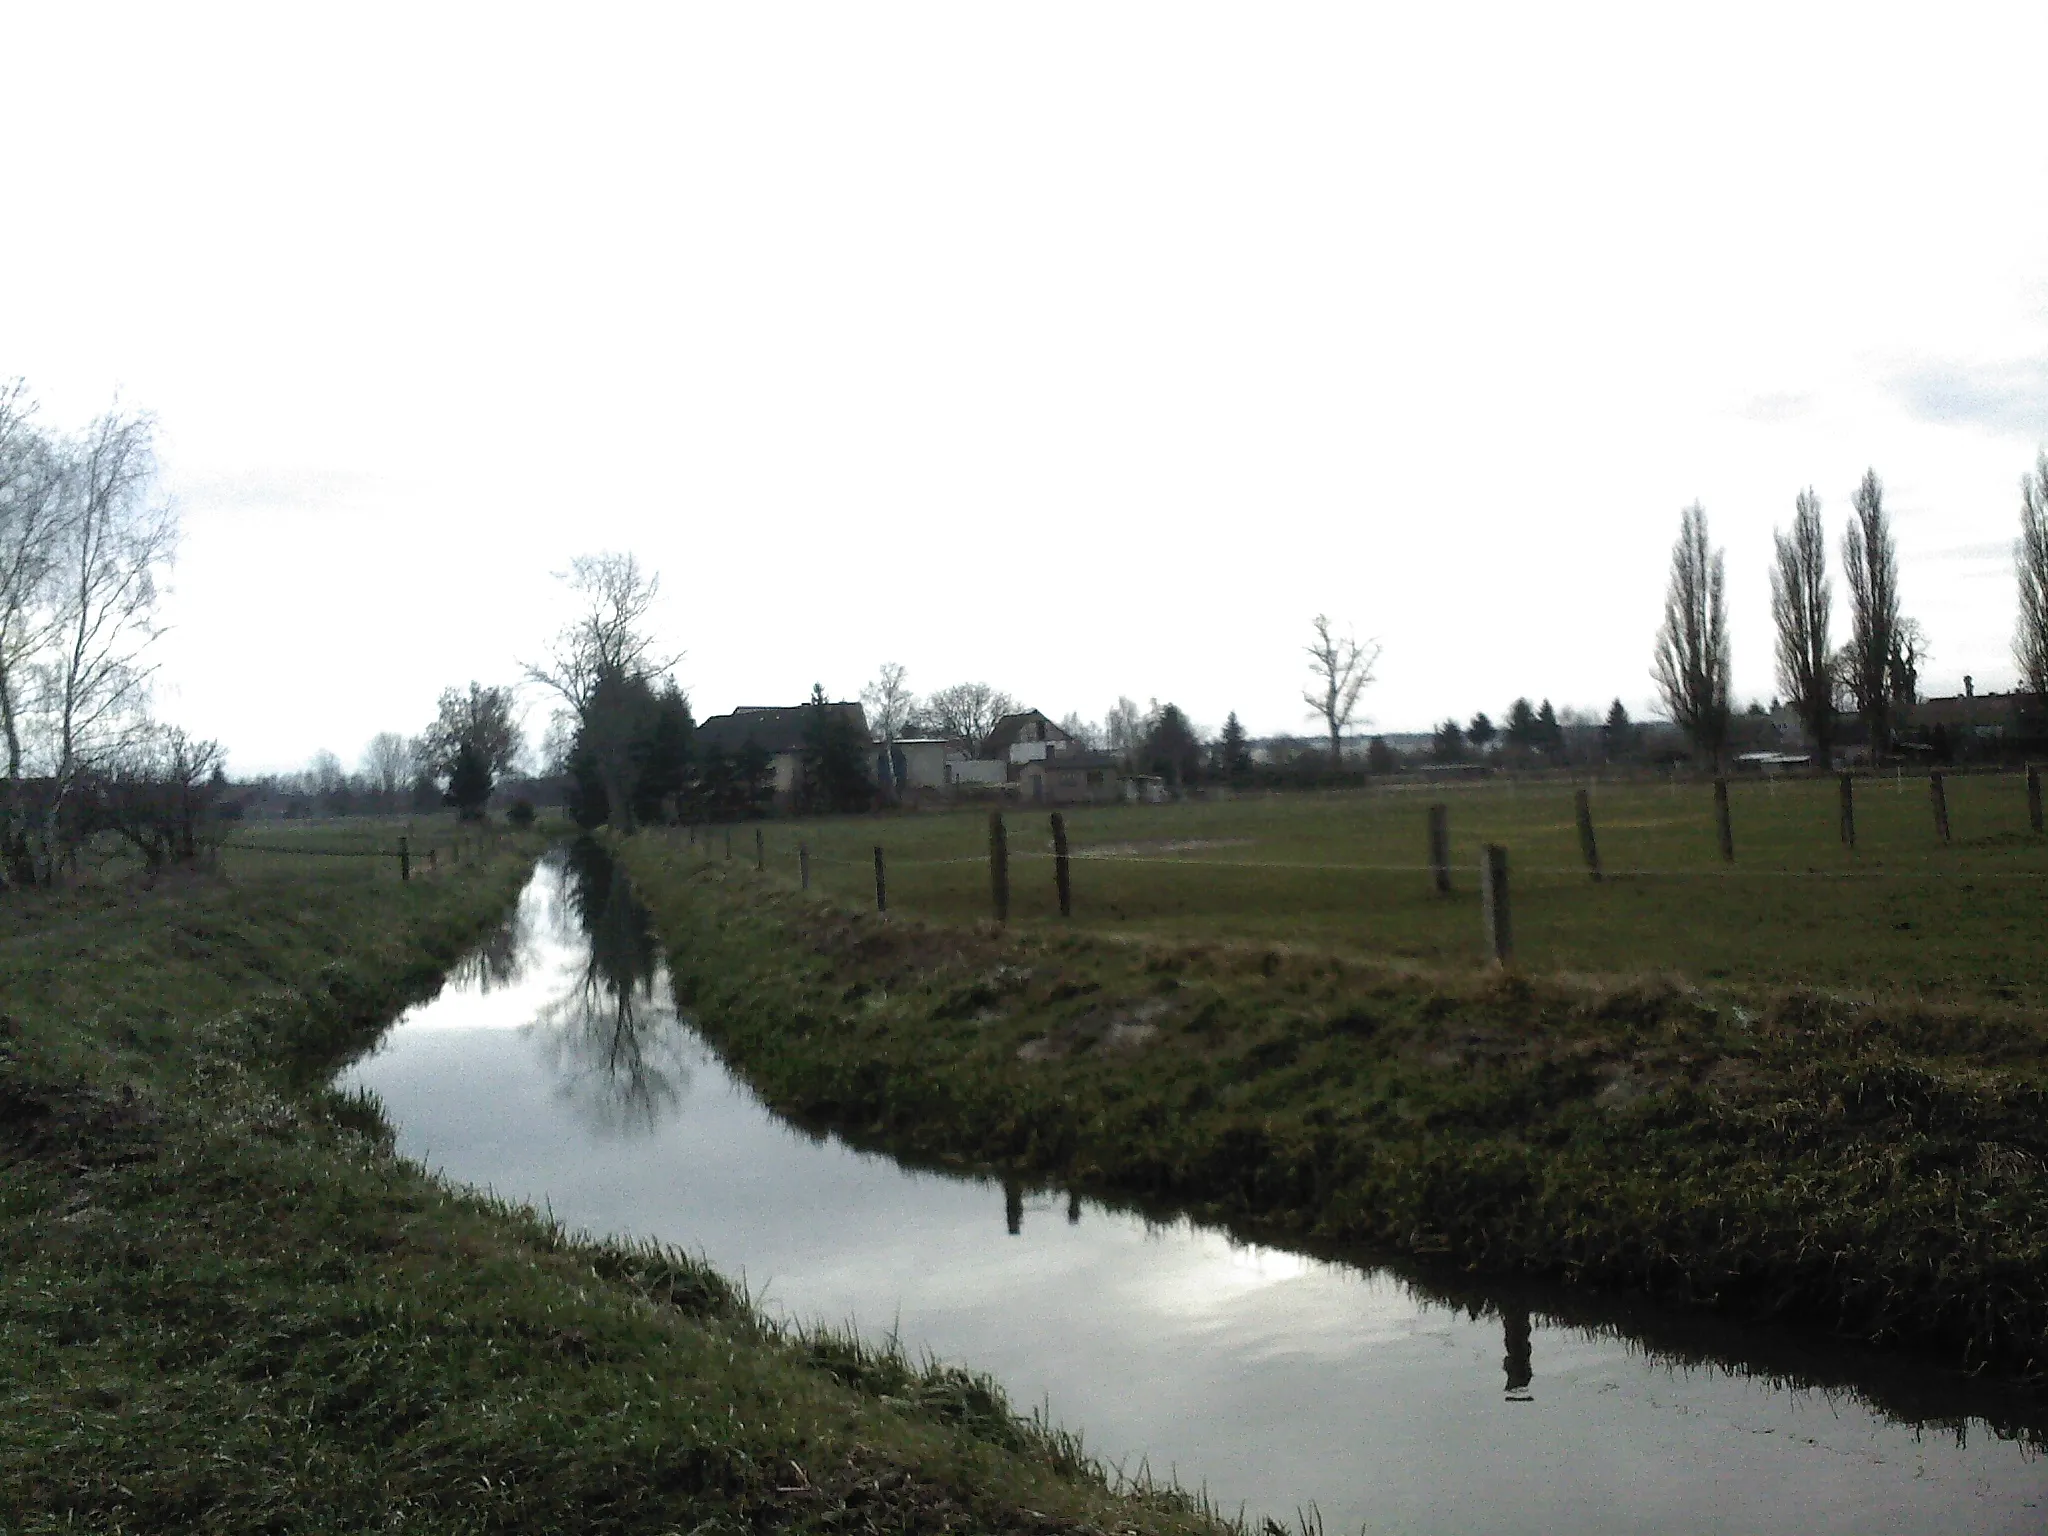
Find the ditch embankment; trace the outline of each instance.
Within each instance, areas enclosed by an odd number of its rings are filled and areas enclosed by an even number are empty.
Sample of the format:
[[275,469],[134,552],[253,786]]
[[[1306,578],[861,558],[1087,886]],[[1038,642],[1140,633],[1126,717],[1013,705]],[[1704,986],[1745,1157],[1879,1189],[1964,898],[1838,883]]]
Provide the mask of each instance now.
[[669,1250],[577,1240],[537,1217],[446,1186],[396,1156],[375,1105],[324,1087],[334,1066],[370,1043],[397,1009],[425,993],[503,918],[540,845],[514,838],[433,878],[402,885],[321,869],[248,880],[194,879],[102,901],[89,930],[58,919],[0,954],[0,1483],[0,1529],[283,1531],[374,1529],[489,1531],[854,1530],[1213,1531],[1219,1528],[1179,1494],[1114,1495],[1071,1439],[1019,1419],[986,1380],[823,1333],[798,1335],[768,1323],[718,1275]]
[[1177,1208],[1250,1231],[1434,1257],[1441,1263],[1625,1289],[1742,1318],[1796,1320],[1861,1340],[1931,1350],[1958,1366],[2040,1382],[2048,1371],[2048,1030],[2028,1013],[1869,1001],[1812,991],[1705,993],[1669,976],[1611,979],[1446,972],[1362,961],[1281,945],[1167,941],[876,918],[643,837],[619,851],[662,930],[678,995],[738,1071],[780,1112],[909,1158],[981,1167]]

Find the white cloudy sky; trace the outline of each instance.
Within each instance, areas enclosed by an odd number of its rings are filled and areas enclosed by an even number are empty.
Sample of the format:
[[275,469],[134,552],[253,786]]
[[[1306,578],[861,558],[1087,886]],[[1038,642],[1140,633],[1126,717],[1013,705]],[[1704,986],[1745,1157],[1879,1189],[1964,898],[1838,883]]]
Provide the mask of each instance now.
[[1814,484],[1837,531],[1865,465],[1883,475],[1897,518],[1906,606],[1932,633],[1931,689],[2008,686],[2016,483],[2048,436],[2048,7],[945,5],[608,8],[12,7],[1,68],[9,136],[0,245],[0,373],[26,376],[53,424],[79,423],[115,396],[155,411],[185,534],[164,658],[164,714],[228,742],[240,769],[284,766],[424,722],[445,683],[511,679],[560,618],[551,573],[580,551],[630,547],[664,576],[667,632],[700,712],[856,690],[889,658],[921,688],[981,677],[1055,714],[1158,696],[1212,725],[1234,708],[1255,732],[1304,730],[1302,640],[1320,610],[1385,644],[1369,712],[1389,731],[1545,694],[1561,704],[1649,703],[1648,654],[1680,506],[1700,498],[1728,555],[1739,694],[1771,693],[1766,561],[1799,487]]

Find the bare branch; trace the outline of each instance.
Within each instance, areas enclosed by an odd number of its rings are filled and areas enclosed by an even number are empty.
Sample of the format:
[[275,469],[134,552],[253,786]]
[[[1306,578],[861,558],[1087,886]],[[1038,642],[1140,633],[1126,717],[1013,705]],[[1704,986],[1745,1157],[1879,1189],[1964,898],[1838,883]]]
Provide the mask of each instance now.
[[1376,679],[1374,669],[1382,649],[1377,641],[1358,642],[1354,637],[1335,635],[1328,617],[1318,613],[1312,624],[1317,639],[1305,649],[1311,660],[1311,673],[1317,680],[1314,688],[1303,691],[1303,700],[1324,723],[1330,735],[1332,764],[1342,764],[1342,734],[1352,721],[1360,693]]
[[585,603],[584,612],[557,636],[545,663],[522,663],[523,677],[558,694],[581,721],[604,682],[640,676],[658,678],[671,672],[683,655],[657,656],[645,626],[659,593],[659,575],[642,572],[633,554],[607,552],[575,557],[568,572],[557,574]]

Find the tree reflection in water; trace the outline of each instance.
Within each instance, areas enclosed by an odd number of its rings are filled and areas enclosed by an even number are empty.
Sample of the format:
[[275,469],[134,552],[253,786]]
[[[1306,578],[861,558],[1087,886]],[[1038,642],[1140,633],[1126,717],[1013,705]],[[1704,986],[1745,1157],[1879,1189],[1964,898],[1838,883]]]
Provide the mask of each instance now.
[[585,962],[566,992],[539,1010],[533,1024],[559,1078],[558,1092],[581,1108],[603,1129],[648,1133],[678,1104],[689,1077],[681,1031],[647,910],[636,898],[626,877],[594,842],[574,844],[558,867],[557,917],[565,927],[573,920],[577,932],[561,935],[585,949]]
[[1506,1401],[1525,1402],[1534,1400],[1529,1390],[1533,1380],[1531,1316],[1526,1308],[1509,1306],[1501,1309],[1506,1349],[1503,1365],[1506,1376]]
[[532,936],[530,919],[523,902],[516,905],[504,921],[491,931],[477,948],[461,958],[450,970],[450,980],[459,986],[474,987],[481,995],[512,986],[521,980],[528,968],[527,950]]

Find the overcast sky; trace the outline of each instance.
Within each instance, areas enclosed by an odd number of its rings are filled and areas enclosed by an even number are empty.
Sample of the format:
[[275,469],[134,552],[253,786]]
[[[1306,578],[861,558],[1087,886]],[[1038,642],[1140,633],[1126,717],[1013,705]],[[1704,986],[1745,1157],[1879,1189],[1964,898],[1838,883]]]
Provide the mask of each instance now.
[[1303,644],[1319,611],[1385,647],[1364,707],[1386,731],[1547,695],[1561,706],[1650,708],[1649,657],[1680,507],[1699,498],[1727,552],[1738,696],[1770,696],[1769,539],[1811,483],[1836,541],[1862,470],[1876,467],[1896,515],[1904,604],[1932,636],[1928,691],[2009,686],[2017,483],[2048,436],[2048,6],[1986,7],[1468,7],[1110,5],[557,8],[11,7],[1,68],[10,136],[0,241],[0,374],[27,377],[53,425],[79,424],[115,397],[159,415],[166,481],[184,514],[160,712],[228,745],[240,771],[295,766],[324,746],[352,763],[375,730],[418,730],[447,683],[512,680],[562,617],[552,573],[581,551],[630,548],[663,576],[666,634],[699,713],[857,690],[893,658],[920,690],[982,678],[1055,715],[1157,696],[1213,728],[1234,708],[1254,733],[1306,731]]

